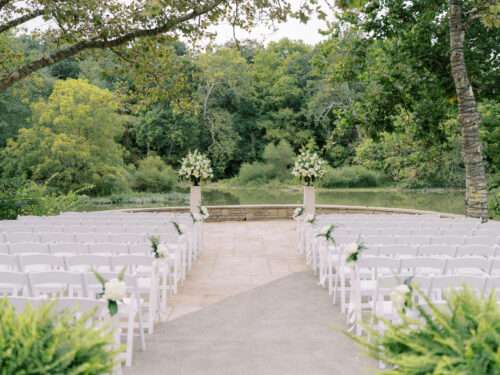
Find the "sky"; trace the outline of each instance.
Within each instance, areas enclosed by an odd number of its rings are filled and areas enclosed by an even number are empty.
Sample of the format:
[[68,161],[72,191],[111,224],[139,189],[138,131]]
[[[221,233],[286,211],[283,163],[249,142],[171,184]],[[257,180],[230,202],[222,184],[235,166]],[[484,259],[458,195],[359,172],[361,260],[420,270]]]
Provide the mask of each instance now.
[[[236,36],[238,40],[253,39],[266,44],[269,42],[287,38],[294,40],[301,40],[309,44],[315,44],[326,38],[318,32],[319,30],[327,28],[325,22],[313,17],[306,25],[295,19],[290,19],[285,23],[277,24],[273,27],[261,25],[256,27],[249,33],[240,29],[236,31]],[[218,45],[233,40],[233,28],[228,24],[215,26],[213,30],[217,35],[215,40]],[[296,4],[299,1],[293,0]]]

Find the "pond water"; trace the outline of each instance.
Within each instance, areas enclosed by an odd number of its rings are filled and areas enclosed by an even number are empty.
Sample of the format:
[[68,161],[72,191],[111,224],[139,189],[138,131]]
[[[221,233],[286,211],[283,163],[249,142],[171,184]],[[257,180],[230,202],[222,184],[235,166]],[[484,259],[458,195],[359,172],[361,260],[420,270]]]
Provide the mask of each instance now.
[[[321,190],[317,192],[316,198],[317,204],[327,204],[384,207],[408,208],[462,214],[464,210],[464,193],[460,191],[403,191],[381,190],[353,190]],[[210,189],[203,192],[203,201],[205,205],[273,204],[302,204],[303,196],[301,190],[278,190],[246,189],[216,190]]]
[[[461,214],[464,210],[464,193],[460,191],[416,191],[343,189],[335,190],[317,190],[317,204],[355,205],[362,206],[408,208]],[[301,189],[283,188],[241,188],[221,189],[213,187],[203,188],[203,205],[234,205],[257,204],[301,204],[303,198]],[[187,192],[177,192],[165,194],[141,194],[117,196],[93,199],[84,210],[97,210],[117,208],[126,208],[178,206],[185,206],[189,204],[189,196]]]

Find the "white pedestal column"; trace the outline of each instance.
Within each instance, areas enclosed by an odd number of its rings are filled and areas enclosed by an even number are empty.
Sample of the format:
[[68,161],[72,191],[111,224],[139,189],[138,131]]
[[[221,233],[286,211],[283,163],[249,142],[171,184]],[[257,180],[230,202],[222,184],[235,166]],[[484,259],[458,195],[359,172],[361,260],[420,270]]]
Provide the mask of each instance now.
[[315,207],[316,203],[315,196],[315,188],[312,186],[304,186],[304,211],[305,215],[315,215]]
[[195,213],[199,214],[199,208],[201,205],[201,187],[199,186],[191,186],[190,197],[190,207],[191,213]]

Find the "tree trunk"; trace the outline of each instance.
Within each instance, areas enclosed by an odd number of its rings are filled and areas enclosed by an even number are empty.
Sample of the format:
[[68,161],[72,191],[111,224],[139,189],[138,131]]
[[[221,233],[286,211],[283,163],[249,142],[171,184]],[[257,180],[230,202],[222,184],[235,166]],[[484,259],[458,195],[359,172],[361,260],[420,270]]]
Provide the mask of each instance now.
[[465,198],[465,216],[480,218],[487,222],[488,216],[488,197],[487,184],[480,137],[480,131],[481,117],[478,111],[474,93],[468,77],[464,56],[464,46],[465,32],[462,17],[462,0],[449,0],[449,11],[450,45],[451,49],[450,56],[451,68],[456,90],[459,108],[459,120],[462,128],[463,142],[463,154],[465,166],[466,189]]

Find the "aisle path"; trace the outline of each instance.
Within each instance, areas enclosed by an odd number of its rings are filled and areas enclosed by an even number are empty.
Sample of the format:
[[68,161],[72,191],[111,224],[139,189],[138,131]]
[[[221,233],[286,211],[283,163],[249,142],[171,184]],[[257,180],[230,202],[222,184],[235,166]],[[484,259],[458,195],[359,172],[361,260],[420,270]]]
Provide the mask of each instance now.
[[317,286],[316,280],[305,265],[303,258],[296,253],[294,224],[288,221],[229,223],[205,224],[205,250],[177,295],[171,299],[171,311],[168,322],[159,325],[154,335],[147,337],[147,352],[136,352],[133,367],[125,371],[126,375],[303,375],[362,375],[375,373],[373,362],[366,359],[357,346],[343,334],[345,327],[337,308],[333,307],[326,291]]

